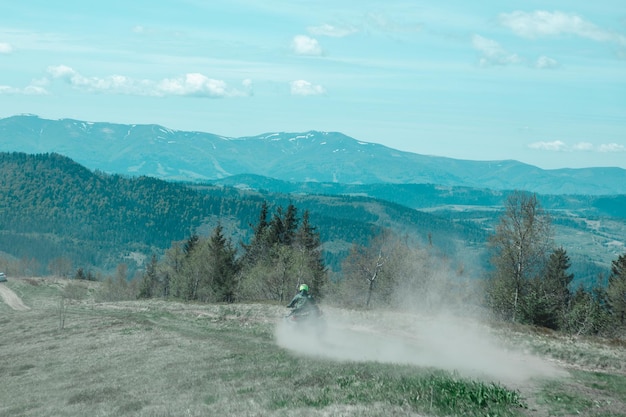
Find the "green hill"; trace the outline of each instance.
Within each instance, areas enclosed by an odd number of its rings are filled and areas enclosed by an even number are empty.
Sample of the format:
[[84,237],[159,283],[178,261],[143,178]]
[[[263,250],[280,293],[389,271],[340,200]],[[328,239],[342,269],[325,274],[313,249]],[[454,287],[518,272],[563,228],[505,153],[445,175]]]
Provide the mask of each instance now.
[[208,234],[219,223],[235,242],[246,241],[252,231],[250,225],[256,223],[264,200],[268,201],[272,209],[294,203],[300,211],[309,210],[312,222],[319,230],[329,265],[336,269],[352,243],[364,243],[383,228],[393,229],[417,241],[425,242],[429,239],[439,251],[452,255],[460,247],[472,247],[480,253],[485,237],[485,231],[471,224],[460,223],[393,203],[367,197],[293,194],[285,194],[245,190],[230,187],[206,185],[202,186],[168,182],[149,177],[127,177],[91,171],[68,158],[57,154],[0,153],[0,249],[8,258],[20,260],[24,272],[35,274],[45,273],[50,263],[63,259],[70,260],[73,266],[110,271],[123,261],[132,270],[141,267],[142,260],[154,253],[159,255],[175,241],[183,240],[193,233]]

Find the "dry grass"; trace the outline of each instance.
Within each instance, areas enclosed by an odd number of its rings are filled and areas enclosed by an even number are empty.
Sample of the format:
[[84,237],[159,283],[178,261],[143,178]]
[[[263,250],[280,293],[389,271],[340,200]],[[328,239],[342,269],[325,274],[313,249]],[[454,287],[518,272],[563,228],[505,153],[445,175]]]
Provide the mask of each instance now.
[[[159,301],[97,303],[95,283],[70,283],[86,287],[80,291],[69,291],[84,298],[68,302],[63,330],[59,325],[59,296],[67,291],[68,281],[44,279],[11,280],[8,285],[32,309],[17,312],[0,302],[0,376],[0,416],[195,416],[218,415],[258,416],[290,416],[497,415],[570,415],[613,416],[626,415],[626,378],[623,374],[624,349],[593,340],[568,340],[556,335],[531,334],[522,329],[496,329],[481,326],[481,331],[491,332],[498,337],[505,335],[511,343],[549,358],[549,363],[568,369],[568,376],[544,379],[527,378],[506,386],[483,381],[487,374],[476,378],[445,367],[389,358],[360,346],[358,360],[332,356],[348,347],[334,337],[335,349],[305,353],[302,349],[282,340],[274,330],[285,312],[282,306],[263,304],[229,305],[198,305]],[[351,312],[327,308],[330,337],[339,327],[360,337],[360,341],[384,351],[402,341],[403,349],[424,343],[427,327],[416,326],[414,316],[393,313]],[[586,370],[573,371],[571,366],[584,358]],[[518,408],[517,389],[530,408]],[[499,407],[490,402],[509,397],[510,402]],[[451,344],[463,344],[463,340],[448,339]],[[606,362],[602,373],[595,372]]]

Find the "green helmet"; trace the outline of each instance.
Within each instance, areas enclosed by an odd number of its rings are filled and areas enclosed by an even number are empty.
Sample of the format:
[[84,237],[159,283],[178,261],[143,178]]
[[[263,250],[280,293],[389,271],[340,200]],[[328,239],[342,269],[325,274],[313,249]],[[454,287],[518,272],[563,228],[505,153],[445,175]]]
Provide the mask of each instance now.
[[299,287],[299,291],[307,291],[308,293],[309,288],[307,284],[301,284]]

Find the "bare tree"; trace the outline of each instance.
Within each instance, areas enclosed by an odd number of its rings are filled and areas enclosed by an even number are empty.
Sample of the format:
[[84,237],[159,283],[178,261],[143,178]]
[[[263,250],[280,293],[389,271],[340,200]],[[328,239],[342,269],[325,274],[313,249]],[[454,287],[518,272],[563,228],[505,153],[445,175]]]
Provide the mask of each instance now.
[[68,311],[70,305],[81,300],[85,298],[87,294],[87,289],[84,285],[77,283],[73,282],[71,283],[67,283],[60,293],[60,297],[58,309],[59,315],[59,331],[64,329]]
[[298,267],[296,257],[297,251],[288,246],[277,244],[272,250],[273,254],[273,264],[265,264],[267,272],[263,280],[263,284],[262,291],[267,299],[280,301],[282,303],[292,296],[297,287],[298,281]]
[[493,251],[492,264],[494,269],[488,289],[488,299],[493,310],[503,318],[514,321],[524,321],[524,306],[528,300],[531,280],[540,276],[544,270],[546,259],[546,254],[551,251],[552,243],[552,236],[550,219],[548,215],[541,207],[536,195],[520,191],[516,191],[507,198],[504,215],[502,215],[494,233],[490,238],[489,244]]
[[382,251],[380,251],[374,263],[369,265],[365,264],[362,265],[364,274],[368,282],[368,288],[366,304],[366,308],[369,308],[371,300],[372,293],[377,279],[387,259],[383,254]]
[[58,257],[51,260],[48,265],[48,271],[57,276],[65,278],[69,277],[73,269],[72,260],[66,257]]
[[342,269],[345,277],[344,282],[345,291],[348,297],[358,301],[360,293],[365,292],[365,307],[369,309],[372,304],[374,295],[383,305],[389,300],[393,286],[393,274],[389,273],[386,267],[394,251],[394,246],[398,242],[392,238],[390,232],[384,232],[372,240],[368,246],[357,245],[353,245],[348,256],[344,261]]

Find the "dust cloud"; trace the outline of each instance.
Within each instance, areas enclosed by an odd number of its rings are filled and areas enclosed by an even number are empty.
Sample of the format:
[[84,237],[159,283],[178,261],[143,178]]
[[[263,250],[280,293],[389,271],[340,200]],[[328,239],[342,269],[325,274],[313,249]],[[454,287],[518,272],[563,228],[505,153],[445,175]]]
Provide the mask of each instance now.
[[445,262],[422,251],[409,256],[404,264],[403,279],[399,281],[391,295],[393,311],[381,307],[366,311],[323,307],[325,322],[324,331],[320,333],[292,327],[287,323],[278,323],[275,332],[277,344],[298,354],[328,358],[340,361],[369,361],[436,368],[454,372],[466,377],[521,387],[533,379],[568,376],[555,363],[529,353],[506,338],[511,336],[503,331],[498,331],[489,325],[489,313],[481,307],[484,290],[482,280],[464,278]]
[[325,322],[323,331],[295,329],[287,323],[278,323],[275,333],[278,345],[299,354],[327,358],[340,361],[369,361],[436,368],[456,372],[462,376],[510,385],[522,384],[536,378],[564,376],[564,372],[559,370],[555,365],[543,359],[506,346],[487,326],[473,319],[444,315],[431,316],[413,313],[375,312],[360,312],[325,308]]

